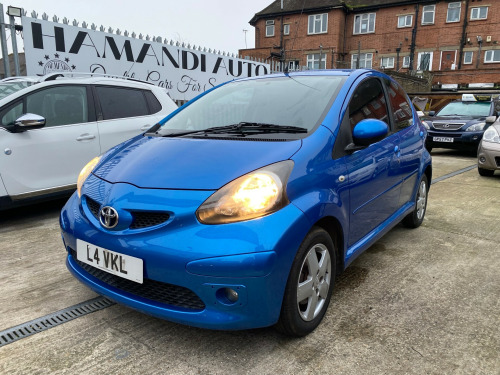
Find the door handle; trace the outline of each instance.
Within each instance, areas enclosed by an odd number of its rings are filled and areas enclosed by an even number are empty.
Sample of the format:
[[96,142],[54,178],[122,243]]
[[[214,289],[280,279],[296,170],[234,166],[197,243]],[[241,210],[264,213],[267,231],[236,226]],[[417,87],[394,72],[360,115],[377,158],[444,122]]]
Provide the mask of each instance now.
[[141,131],[145,131],[151,128],[153,126],[151,125],[145,125],[140,128]]
[[85,133],[76,138],[77,141],[85,141],[95,139],[96,137],[95,135],[87,133]]

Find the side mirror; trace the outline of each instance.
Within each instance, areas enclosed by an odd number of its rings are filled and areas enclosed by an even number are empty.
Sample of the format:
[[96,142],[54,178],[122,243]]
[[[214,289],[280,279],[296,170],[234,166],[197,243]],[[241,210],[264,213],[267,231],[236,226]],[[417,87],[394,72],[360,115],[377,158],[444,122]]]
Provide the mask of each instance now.
[[490,116],[486,117],[485,121],[487,124],[491,124],[495,122],[497,117],[495,116]]
[[14,123],[15,129],[20,132],[31,129],[36,129],[44,127],[46,122],[45,118],[37,114],[27,113],[17,119]]
[[428,116],[435,116],[435,111],[429,111]]
[[354,143],[349,144],[345,149],[346,152],[350,153],[364,148],[385,138],[389,132],[389,128],[387,124],[381,120],[375,119],[365,119],[356,124],[353,130],[353,139]]

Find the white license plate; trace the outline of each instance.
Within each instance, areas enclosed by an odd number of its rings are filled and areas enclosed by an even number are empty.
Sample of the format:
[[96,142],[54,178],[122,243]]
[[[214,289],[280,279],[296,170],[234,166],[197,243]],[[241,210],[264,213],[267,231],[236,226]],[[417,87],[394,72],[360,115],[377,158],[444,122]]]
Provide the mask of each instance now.
[[433,141],[438,142],[445,142],[450,143],[454,142],[454,138],[448,137],[433,137]]
[[143,284],[143,261],[142,259],[115,252],[92,244],[79,239],[77,239],[77,259],[87,264],[117,276]]

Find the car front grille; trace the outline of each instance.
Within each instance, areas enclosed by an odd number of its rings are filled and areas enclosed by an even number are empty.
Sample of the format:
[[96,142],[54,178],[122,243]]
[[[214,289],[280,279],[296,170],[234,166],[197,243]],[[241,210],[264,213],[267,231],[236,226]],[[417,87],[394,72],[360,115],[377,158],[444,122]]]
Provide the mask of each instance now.
[[438,130],[453,131],[460,129],[466,123],[450,123],[446,122],[442,123],[438,122],[433,122],[433,124],[434,128]]
[[70,249],[70,254],[73,258],[75,262],[89,274],[107,285],[115,288],[127,293],[152,301],[172,306],[198,311],[205,309],[205,304],[194,292],[187,288],[171,284],[161,282],[149,279],[144,279],[142,284],[119,277],[86,264],[77,259],[76,250]]
[[[129,227],[129,229],[142,229],[155,226],[164,223],[169,220],[170,216],[168,213],[161,212],[139,211],[130,211],[132,218],[132,222]],[[85,199],[87,206],[89,210],[96,219],[99,220],[99,212],[102,204],[87,196],[86,195]]]

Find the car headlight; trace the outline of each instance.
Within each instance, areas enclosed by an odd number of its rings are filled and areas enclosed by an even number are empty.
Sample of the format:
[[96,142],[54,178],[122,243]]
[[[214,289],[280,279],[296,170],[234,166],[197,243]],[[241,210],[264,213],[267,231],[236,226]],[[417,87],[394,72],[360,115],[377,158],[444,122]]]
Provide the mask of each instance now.
[[87,178],[93,170],[102,157],[100,156],[94,158],[89,162],[85,165],[79,174],[77,182],[77,188],[78,196],[81,197],[81,189],[83,184]]
[[249,173],[234,180],[221,188],[213,194],[200,206],[196,212],[197,217],[199,221],[205,224],[220,224],[236,222],[248,220],[260,217],[277,211],[285,206],[289,203],[286,193],[286,184],[294,164],[291,160],[287,160],[270,165]]
[[468,127],[466,130],[468,132],[482,131],[485,125],[485,122],[481,122]]
[[483,140],[487,142],[500,143],[500,136],[498,132],[495,128],[490,126],[484,133],[483,138]]
[[430,125],[425,121],[422,121],[422,125],[428,130],[430,129]]

